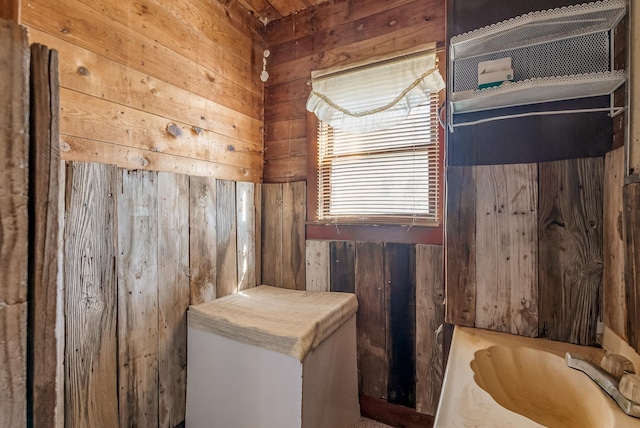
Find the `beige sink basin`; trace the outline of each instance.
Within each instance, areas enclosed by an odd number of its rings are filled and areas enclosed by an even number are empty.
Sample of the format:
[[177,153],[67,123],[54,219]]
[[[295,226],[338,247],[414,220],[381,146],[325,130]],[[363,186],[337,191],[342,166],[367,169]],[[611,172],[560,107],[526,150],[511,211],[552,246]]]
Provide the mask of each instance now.
[[580,354],[593,361],[600,361],[603,354],[601,349],[574,345],[540,339],[534,339],[476,329],[456,327],[437,415],[434,427],[449,428],[498,427],[603,428],[609,427],[624,428],[640,427],[640,419],[631,418],[619,409],[616,403],[582,372],[567,367],[564,358],[565,351]]

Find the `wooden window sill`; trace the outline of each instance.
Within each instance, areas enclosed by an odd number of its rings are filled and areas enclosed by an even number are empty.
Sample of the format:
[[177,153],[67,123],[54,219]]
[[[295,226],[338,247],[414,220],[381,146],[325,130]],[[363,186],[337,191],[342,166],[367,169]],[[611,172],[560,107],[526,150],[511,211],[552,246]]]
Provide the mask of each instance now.
[[306,224],[306,239],[311,240],[359,241],[370,242],[381,242],[398,243],[443,245],[443,226],[413,226],[381,225],[364,225],[360,224],[338,225],[334,224],[326,225],[311,223]]

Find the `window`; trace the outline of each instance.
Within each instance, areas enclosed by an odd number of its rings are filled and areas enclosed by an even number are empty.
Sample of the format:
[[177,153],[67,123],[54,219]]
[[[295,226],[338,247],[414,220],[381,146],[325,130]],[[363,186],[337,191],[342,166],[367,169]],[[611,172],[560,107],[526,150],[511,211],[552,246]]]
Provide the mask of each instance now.
[[424,103],[412,109],[410,115],[401,123],[391,128],[363,134],[348,134],[335,129],[323,121],[318,121],[317,150],[317,222],[322,223],[335,223],[352,224],[363,223],[435,225],[439,224],[439,190],[440,156],[437,113],[438,97],[437,92],[432,92]]

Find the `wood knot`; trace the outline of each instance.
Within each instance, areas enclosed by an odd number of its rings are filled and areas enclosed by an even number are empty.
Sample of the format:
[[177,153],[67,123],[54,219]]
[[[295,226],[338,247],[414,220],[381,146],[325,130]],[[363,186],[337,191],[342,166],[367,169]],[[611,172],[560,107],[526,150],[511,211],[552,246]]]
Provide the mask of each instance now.
[[176,125],[172,123],[171,123],[167,125],[167,132],[174,137],[177,138],[181,137],[182,133],[182,130]]
[[77,69],[77,73],[84,76],[88,77],[92,74],[91,73],[88,68],[87,68],[83,66],[79,66]]
[[226,147],[227,151],[232,152],[236,151],[235,150],[235,147],[234,146],[230,144],[231,145],[229,145]]
[[200,135],[203,133],[203,129],[199,127],[195,126],[192,127],[192,128],[195,134]]

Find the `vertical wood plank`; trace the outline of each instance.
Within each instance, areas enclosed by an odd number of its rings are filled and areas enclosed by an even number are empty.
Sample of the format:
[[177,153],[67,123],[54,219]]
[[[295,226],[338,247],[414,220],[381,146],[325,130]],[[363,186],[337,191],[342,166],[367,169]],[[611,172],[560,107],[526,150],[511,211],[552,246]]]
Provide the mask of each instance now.
[[190,257],[189,261],[190,271],[190,304],[197,304],[214,300],[216,295],[216,180],[209,177],[190,177],[190,211],[189,215],[190,231]]
[[0,289],[0,384],[5,386],[0,389],[0,426],[24,426],[26,422],[26,377],[27,297],[28,219],[27,204],[28,176],[29,54],[26,31],[14,23],[0,20],[0,74],[0,93],[2,97],[0,104],[0,267],[3,279]]
[[186,407],[186,372],[187,334],[186,313],[189,302],[189,176],[159,172],[158,177],[158,311],[158,380],[159,428],[173,428],[184,420]]
[[118,366],[117,321],[118,293],[115,261],[117,252],[115,223],[116,213],[115,199],[117,178],[116,167],[102,164],[70,163],[67,168],[67,178],[64,281],[65,285],[66,344],[65,363],[66,378],[65,391],[65,425],[71,427],[118,426]]
[[306,243],[306,291],[330,291],[329,241],[307,240]]
[[330,259],[329,269],[330,273],[330,291],[337,292],[343,292],[356,293],[356,264],[355,253],[356,247],[354,242],[350,241],[332,241],[329,243]]
[[20,23],[20,8],[21,2],[18,0],[0,0],[0,19],[11,20],[17,23]]
[[415,291],[415,245],[405,244],[385,243],[384,249],[385,283],[388,300],[388,307],[387,354],[389,362],[388,382],[387,389],[389,402],[411,408],[415,408],[416,368],[415,326],[416,314]]
[[640,183],[628,183],[623,188],[623,199],[624,205],[623,218],[625,230],[626,243],[625,262],[626,303],[627,315],[627,339],[630,346],[636,350],[636,352],[640,352],[640,313],[640,276],[640,227],[639,213],[640,201]]
[[283,184],[262,184],[262,247],[261,251],[262,255],[262,283],[275,286],[283,287],[283,192]]
[[263,225],[262,202],[262,189],[263,185],[256,182],[254,195],[255,199],[254,203],[255,211],[255,277],[256,275],[255,284],[258,285],[262,284],[262,235]]
[[447,167],[446,172],[447,186],[445,224],[446,265],[445,269],[446,281],[446,318],[448,323],[470,327],[475,326],[476,313],[476,188],[474,171],[473,167]]
[[301,182],[287,183],[283,184],[283,205],[282,227],[283,287],[292,289],[304,290],[306,277],[305,270],[305,231],[306,209],[306,182]]
[[358,362],[360,392],[372,398],[387,399],[387,378],[389,371],[389,363],[387,355],[387,317],[388,317],[384,266],[383,243],[376,243],[355,242],[355,290],[359,304],[357,315],[357,340]]
[[34,43],[31,47],[31,81],[30,152],[29,161],[30,179],[29,198],[30,220],[29,313],[29,377],[30,415],[33,426],[55,425],[56,415],[63,411],[64,397],[58,395],[58,380],[63,369],[62,355],[51,356],[51,349],[58,349],[57,338],[59,303],[58,265],[61,251],[59,239],[59,208],[64,186],[60,186],[60,162],[58,136],[59,107],[58,96],[59,89],[57,52]]
[[236,182],[237,236],[237,266],[238,290],[243,290],[256,286],[256,233],[255,184],[246,182]]
[[444,286],[443,275],[444,257],[442,246],[416,244],[416,410],[421,413],[435,416],[442,386],[444,371],[443,338],[444,318]]
[[624,274],[625,270],[624,263],[625,248],[624,225],[622,219],[623,204],[622,197],[622,190],[624,182],[624,147],[607,153],[605,157],[603,201],[603,306],[603,323],[620,337],[626,340],[626,321],[627,317],[625,281]]
[[535,163],[515,165],[481,166],[476,167],[476,267],[476,327],[535,337],[538,333],[537,242],[537,171]]
[[119,414],[121,427],[158,426],[158,265],[158,221],[157,200],[158,196],[157,173],[148,171],[132,171],[120,170],[118,176],[117,210],[118,228],[118,255],[117,260],[118,282],[118,302]]
[[238,271],[236,217],[236,189],[235,182],[227,180],[216,180],[216,196],[217,200],[216,209],[216,296],[218,298],[235,293],[238,289],[238,279],[237,275]]
[[540,272],[539,276],[540,304],[540,335],[556,340],[586,345],[596,345],[597,322],[601,305],[601,288],[603,267],[602,256],[602,210],[603,158],[589,158],[545,163],[539,165],[540,192],[539,235]]

